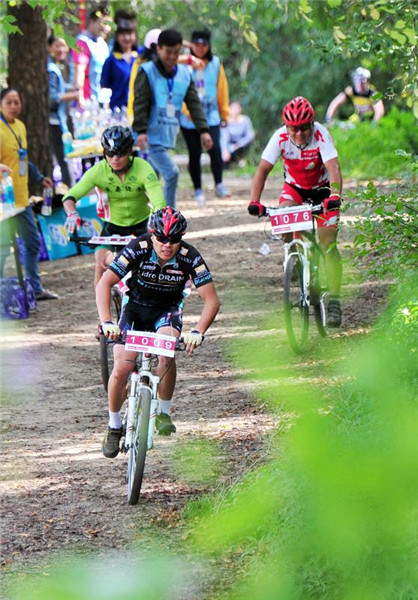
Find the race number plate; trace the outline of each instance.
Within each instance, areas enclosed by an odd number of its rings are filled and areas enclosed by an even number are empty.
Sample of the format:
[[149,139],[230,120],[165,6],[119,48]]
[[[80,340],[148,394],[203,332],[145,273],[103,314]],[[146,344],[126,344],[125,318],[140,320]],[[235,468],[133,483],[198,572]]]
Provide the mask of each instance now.
[[304,205],[281,208],[270,212],[270,219],[272,227],[272,233],[275,235],[291,232],[307,230],[311,230],[313,228],[312,219],[312,214],[310,205],[304,204]]
[[111,236],[94,236],[89,240],[89,244],[98,245],[126,246],[128,244],[136,237],[134,236],[126,236],[115,235]]
[[150,332],[142,332],[131,330],[127,332],[125,347],[125,350],[137,352],[146,352],[152,354],[156,354],[170,357],[174,357],[176,345],[176,337],[168,336]]

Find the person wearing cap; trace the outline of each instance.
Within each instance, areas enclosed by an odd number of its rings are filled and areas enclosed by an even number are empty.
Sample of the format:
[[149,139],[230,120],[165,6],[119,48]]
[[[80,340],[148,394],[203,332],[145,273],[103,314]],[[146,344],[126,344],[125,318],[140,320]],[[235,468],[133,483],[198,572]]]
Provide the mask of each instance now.
[[[147,32],[144,41],[144,46],[138,50],[139,57],[134,61],[130,75],[129,88],[127,111],[127,115],[130,122],[132,124],[134,115],[133,104],[134,106],[135,88],[135,81],[140,65],[151,60],[156,61],[158,57],[156,47],[157,49],[158,38],[161,32],[161,29],[152,29]],[[192,65],[193,68],[203,68],[204,64],[201,60],[191,54],[180,54],[177,62],[180,64]],[[190,43],[183,40],[183,46],[189,47]]]
[[78,51],[73,50],[72,55],[72,59],[75,66],[75,85],[79,92],[79,96],[78,103],[82,109],[88,100],[94,95],[97,99],[100,89],[100,79],[103,66],[109,55],[109,50],[106,41],[101,35],[105,27],[104,16],[105,11],[95,10],[90,13],[86,29],[76,37],[76,42],[78,47]]
[[[221,122],[226,122],[229,115],[229,95],[227,79],[223,66],[218,56],[213,55],[210,42],[211,34],[208,29],[192,31],[191,48],[191,56],[195,56],[204,62],[203,68],[195,68],[191,67],[193,79],[196,85],[198,94],[203,106],[213,142],[213,146],[209,152],[212,172],[215,184],[215,192],[217,197],[223,198],[229,195],[222,181],[223,169],[222,155],[220,141],[220,130]],[[182,133],[188,147],[189,159],[189,171],[194,187],[194,196],[197,203],[202,206],[206,200],[202,188],[202,179],[200,159],[202,150],[199,135],[187,109],[183,109],[180,119]]]
[[167,205],[176,207],[179,170],[167,151],[175,147],[179,126],[179,119],[184,101],[200,136],[200,141],[204,149],[209,151],[213,147],[206,118],[191,73],[186,65],[177,64],[183,41],[180,33],[172,28],[161,32],[158,39],[157,48],[158,59],[154,62],[150,61],[141,65],[135,83],[134,117],[133,130],[138,133],[137,144],[141,150],[148,150],[148,158],[154,169],[161,173],[165,181],[164,192]]
[[138,56],[136,44],[137,40],[136,31],[136,25],[135,21],[127,19],[120,19],[118,23],[112,52],[104,64],[100,83],[102,88],[108,88],[112,90],[112,94],[110,100],[110,109],[117,108],[127,107],[130,76],[133,65]]
[[142,64],[151,60],[156,60],[157,56],[156,48],[161,29],[152,29],[147,32],[144,41],[144,46],[142,52],[140,52],[137,58],[134,62],[130,73],[129,88],[128,95],[127,112],[128,120],[132,125],[134,114],[135,82],[139,69]]
[[383,101],[375,98],[377,91],[374,86],[369,83],[371,75],[369,70],[362,67],[357,67],[352,74],[352,81],[353,85],[347,87],[332,100],[327,109],[325,120],[328,124],[331,122],[340,108],[350,99],[355,111],[353,118],[349,119],[354,121],[372,119],[376,122],[383,117],[385,112],[384,108]]

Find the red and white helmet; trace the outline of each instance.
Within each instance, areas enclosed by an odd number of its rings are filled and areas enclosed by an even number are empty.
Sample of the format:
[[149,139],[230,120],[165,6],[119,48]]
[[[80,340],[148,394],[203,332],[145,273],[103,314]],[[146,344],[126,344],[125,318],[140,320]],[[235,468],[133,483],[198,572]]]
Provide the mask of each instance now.
[[301,96],[298,96],[291,100],[283,109],[282,117],[285,124],[289,126],[300,126],[312,122],[315,116],[315,112],[312,106],[308,100]]

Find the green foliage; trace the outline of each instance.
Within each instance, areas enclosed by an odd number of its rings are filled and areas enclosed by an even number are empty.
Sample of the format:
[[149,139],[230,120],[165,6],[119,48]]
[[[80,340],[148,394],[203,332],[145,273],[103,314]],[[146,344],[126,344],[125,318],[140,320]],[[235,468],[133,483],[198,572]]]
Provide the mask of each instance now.
[[[294,386],[293,397],[287,397],[286,406],[294,409],[299,416],[289,433],[282,432],[270,463],[245,478],[218,502],[214,499],[214,511],[208,515],[207,508],[195,531],[196,546],[202,551],[223,556],[245,554],[248,558],[244,569],[245,576],[236,578],[232,592],[222,597],[232,600],[296,600],[333,598],[399,600],[416,598],[418,579],[414,556],[414,541],[417,533],[416,514],[417,458],[416,448],[417,426],[416,400],[417,395],[416,362],[417,318],[401,320],[403,343],[394,347],[390,342],[398,337],[399,315],[405,315],[404,305],[418,289],[407,286],[394,299],[381,327],[369,341],[349,345],[343,340],[331,350],[338,363],[332,370],[342,383],[301,392],[301,384]],[[276,353],[273,344],[268,342],[255,353],[252,339],[247,349],[258,377],[266,382],[268,395],[276,398],[283,383],[275,384],[270,370]],[[293,400],[299,396],[310,397],[302,410],[302,404]],[[284,378],[279,363],[274,378]]]
[[206,439],[197,439],[189,441],[181,442],[177,444],[172,458],[174,468],[180,478],[189,484],[194,485],[208,485],[212,484],[218,480],[222,472],[222,468],[219,457],[220,453],[220,449],[210,441]]
[[[331,133],[335,144],[338,150],[342,172],[345,179],[372,179],[381,178],[388,179],[410,172],[410,154],[417,151],[416,127],[412,113],[406,112],[393,108],[391,112],[378,122],[368,121],[358,123],[352,128],[342,128],[338,125],[331,128]],[[402,150],[404,154],[400,153],[396,154],[397,150]],[[340,125],[346,125],[345,121]]]

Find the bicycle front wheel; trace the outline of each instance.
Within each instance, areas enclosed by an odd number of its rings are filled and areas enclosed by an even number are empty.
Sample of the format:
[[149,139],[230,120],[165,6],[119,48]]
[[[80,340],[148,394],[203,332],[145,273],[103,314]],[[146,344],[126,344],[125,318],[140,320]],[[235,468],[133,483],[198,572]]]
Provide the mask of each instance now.
[[297,255],[292,255],[287,262],[284,279],[284,311],[286,331],[290,345],[295,352],[299,354],[305,350],[308,338],[309,318],[309,308],[304,294],[303,275],[303,263],[301,257]]
[[138,399],[138,406],[133,427],[132,444],[128,451],[128,503],[132,505],[137,504],[142,484],[147,450],[151,402],[151,390],[146,387],[141,387]]

